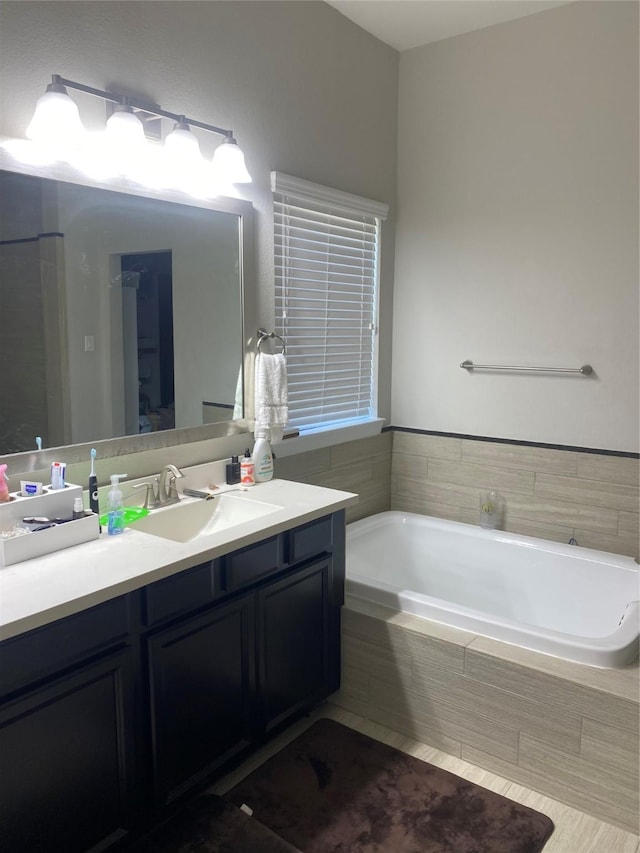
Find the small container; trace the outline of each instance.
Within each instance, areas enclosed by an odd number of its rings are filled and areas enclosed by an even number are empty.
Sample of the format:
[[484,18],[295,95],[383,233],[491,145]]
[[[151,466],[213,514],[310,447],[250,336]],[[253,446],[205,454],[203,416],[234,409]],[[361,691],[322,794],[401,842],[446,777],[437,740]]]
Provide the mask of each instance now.
[[84,517],[84,510],[83,499],[79,496],[74,499],[72,518],[74,519],[79,519]]
[[118,535],[123,533],[125,524],[124,519],[124,509],[123,496],[122,492],[119,488],[119,479],[128,476],[125,474],[114,474],[110,476],[111,484],[111,489],[108,494],[107,499],[108,508],[107,511],[107,525],[108,535]]
[[500,527],[502,520],[504,502],[502,497],[495,490],[481,493],[480,498],[480,508],[479,519],[481,527],[487,529],[496,529]]
[[253,449],[254,471],[255,483],[265,482],[271,480],[273,476],[273,458],[271,448],[265,432],[262,429],[257,435],[257,439]]
[[240,481],[243,486],[250,486],[254,485],[255,481],[254,463],[249,449],[247,448],[240,464],[241,470],[241,479]]
[[238,456],[231,456],[231,462],[226,465],[226,484],[231,485],[241,483],[241,465]]
[[53,462],[51,466],[51,489],[54,490],[64,489],[65,485],[66,463],[57,462]]
[[21,488],[20,495],[23,497],[29,497],[41,495],[43,491],[43,484],[35,481],[27,481],[21,480],[20,483]]

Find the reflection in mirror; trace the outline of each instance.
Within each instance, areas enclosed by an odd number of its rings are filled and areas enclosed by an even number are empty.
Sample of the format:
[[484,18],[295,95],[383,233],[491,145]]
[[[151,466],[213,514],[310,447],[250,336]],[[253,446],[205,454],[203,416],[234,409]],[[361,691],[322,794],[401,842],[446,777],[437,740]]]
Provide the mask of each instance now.
[[39,435],[45,448],[229,421],[243,418],[243,363],[242,215],[51,180],[0,170],[0,352],[4,369],[0,373],[0,456],[34,449]]

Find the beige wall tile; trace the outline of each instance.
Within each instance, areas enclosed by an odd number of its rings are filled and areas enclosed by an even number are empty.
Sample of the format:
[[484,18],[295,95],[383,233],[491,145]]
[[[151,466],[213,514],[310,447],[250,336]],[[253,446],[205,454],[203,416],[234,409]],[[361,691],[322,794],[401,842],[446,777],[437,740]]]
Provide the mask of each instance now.
[[640,487],[623,484],[538,473],[535,479],[535,494],[537,498],[554,501],[566,501],[591,507],[602,507],[633,512],[638,512],[640,508]]
[[530,669],[475,651],[472,644],[465,649],[465,674],[469,677],[534,701],[542,695],[550,707],[555,706],[567,713],[581,715],[588,712],[590,718],[636,732],[638,726],[638,701],[625,700],[612,695],[577,684],[547,673]]
[[414,480],[422,481],[426,479],[427,471],[428,458],[421,456],[394,452],[392,458],[392,473],[397,475],[400,480],[407,478]]
[[[637,662],[628,666],[613,669],[587,666],[525,649],[514,645],[482,637],[476,637],[468,645],[469,649],[496,659],[497,662],[503,661],[548,675],[626,700],[637,705],[640,694],[640,666]],[[631,726],[633,731],[638,726]]]
[[625,511],[621,511],[618,513],[619,521],[618,534],[623,537],[631,539],[638,543],[640,536],[640,515],[635,513]]
[[342,647],[342,657],[345,665],[355,668],[367,673],[372,677],[384,678],[387,683],[395,685],[395,689],[409,687],[411,682],[412,674],[412,661],[410,655],[402,652],[394,652],[366,642],[357,638],[344,636]]
[[428,744],[451,755],[459,757],[461,753],[461,746],[460,742],[433,728],[411,717],[373,705],[368,710],[371,719],[381,724]]
[[599,454],[581,453],[578,455],[577,476],[587,479],[599,480],[636,486],[640,485],[640,460],[631,458]]
[[618,524],[618,518],[616,510],[545,499],[511,496],[505,505],[505,516],[508,524],[512,523],[517,518],[544,524],[554,524],[574,528],[579,527],[611,534],[617,534]]
[[515,761],[517,756],[517,732],[500,721],[486,718],[479,715],[469,716],[455,705],[435,697],[417,693],[405,687],[402,691],[395,689],[393,684],[372,676],[370,683],[370,707],[377,707],[408,717],[448,737],[475,745],[508,761]]
[[336,445],[330,448],[331,462],[332,467],[342,466],[358,460],[365,459],[369,460],[376,457],[387,455],[391,456],[392,438],[390,431],[377,435]]
[[578,755],[580,748],[581,724],[580,715],[559,709],[550,715],[544,698],[538,696],[538,701],[526,699],[511,692],[499,689],[463,675],[414,661],[414,677],[412,683],[412,692],[422,693],[445,702],[452,703],[470,717],[477,715],[492,719],[498,719],[505,725],[517,731],[524,731],[549,744]]
[[[638,833],[638,818],[637,813],[598,799],[586,792],[574,789],[563,782],[556,781],[544,775],[527,768],[508,762],[477,748],[462,744],[461,758],[473,764],[486,768],[535,790],[544,792],[548,796],[553,797],[582,811],[596,816],[600,819],[614,824],[632,832]],[[569,849],[561,853],[581,853],[581,851]],[[606,853],[615,853],[612,849]]]
[[419,498],[434,505],[440,504],[471,509],[478,512],[480,490],[474,487],[445,483],[435,483],[428,480],[411,477],[404,477],[398,476],[396,483],[396,489],[395,493],[399,496],[406,496],[415,499]]
[[479,489],[494,489],[515,492],[522,494],[533,494],[534,480],[534,472],[521,471],[474,463],[453,462],[439,459],[429,459],[427,478],[433,482],[448,483],[477,487]]
[[577,471],[577,452],[543,448],[506,444],[495,442],[484,442],[469,440],[462,440],[462,461],[481,463],[499,467],[505,467],[538,472],[546,472],[560,474],[575,475]]
[[307,452],[288,457],[279,458],[277,454],[277,445],[275,446],[276,457],[274,467],[275,476],[279,478],[303,481],[307,475],[331,469],[330,449],[326,448]]
[[459,460],[461,455],[461,439],[441,436],[435,436],[393,431],[393,453],[401,453],[455,460]]
[[411,631],[404,627],[392,624],[345,609],[343,616],[343,636],[346,643],[353,637],[383,649],[390,650],[403,661],[407,659],[423,661],[426,666],[439,667],[456,672],[462,673],[464,662],[464,646],[422,633]]
[[383,512],[390,510],[390,496],[387,494],[382,494],[368,498],[364,498],[360,497],[358,503],[347,508],[346,517],[347,524]]
[[620,555],[625,555],[634,557],[639,555],[639,545],[637,536],[635,537],[617,536],[576,528],[574,532],[574,536],[580,546]]
[[587,760],[580,756],[568,756],[556,748],[551,748],[529,735],[521,734],[518,763],[521,767],[531,770],[541,776],[547,776],[555,782],[564,783],[572,788],[589,794],[599,800],[619,807],[630,812],[638,812],[639,802],[637,779],[617,768],[601,762]]
[[[559,542],[566,543],[574,536],[574,528],[567,526],[547,524],[505,515],[505,520],[501,528],[506,531],[528,536]],[[462,509],[460,520],[466,523],[475,525],[479,524],[477,510],[468,510]]]
[[357,492],[359,486],[366,484],[373,476],[373,468],[371,460],[365,460],[334,468],[309,475],[308,480],[311,484]]
[[396,511],[426,515],[449,520],[459,521],[461,511],[459,507],[444,504],[438,504],[423,498],[415,498],[407,496],[392,495],[391,496],[391,509]]
[[359,700],[363,702],[367,702],[369,698],[369,673],[359,668],[355,667],[343,662],[341,672],[341,692],[344,694]]
[[604,723],[584,717],[582,728],[581,753],[585,760],[591,763],[600,764],[618,768],[632,780],[637,790],[640,774],[640,751],[639,734],[637,730],[633,732],[616,728]]

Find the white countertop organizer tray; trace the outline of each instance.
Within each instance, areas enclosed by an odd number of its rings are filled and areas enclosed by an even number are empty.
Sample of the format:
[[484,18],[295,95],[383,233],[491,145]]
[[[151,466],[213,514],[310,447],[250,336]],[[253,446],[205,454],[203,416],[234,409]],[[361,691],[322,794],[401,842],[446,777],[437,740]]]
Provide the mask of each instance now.
[[[100,532],[98,516],[87,512],[83,518],[70,521],[42,530],[11,538],[0,538],[0,566],[7,566],[98,538]],[[64,489],[53,490],[45,487],[41,495],[25,497],[19,492],[11,493],[9,502],[0,503],[0,532],[9,530],[28,516],[42,516],[50,519],[59,518],[72,518],[74,499],[78,497],[82,498],[83,491],[81,486],[67,483]]]

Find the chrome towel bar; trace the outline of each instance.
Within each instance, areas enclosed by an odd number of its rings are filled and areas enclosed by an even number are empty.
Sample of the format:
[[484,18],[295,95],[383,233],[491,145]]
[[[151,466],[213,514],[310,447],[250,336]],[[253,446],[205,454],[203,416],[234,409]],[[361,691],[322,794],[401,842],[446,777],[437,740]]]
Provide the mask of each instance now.
[[588,376],[593,373],[592,365],[586,364],[578,368],[552,367],[526,366],[512,366],[502,365],[476,364],[470,360],[465,360],[459,366],[469,371],[479,369],[505,371],[519,371],[549,373],[575,373]]

